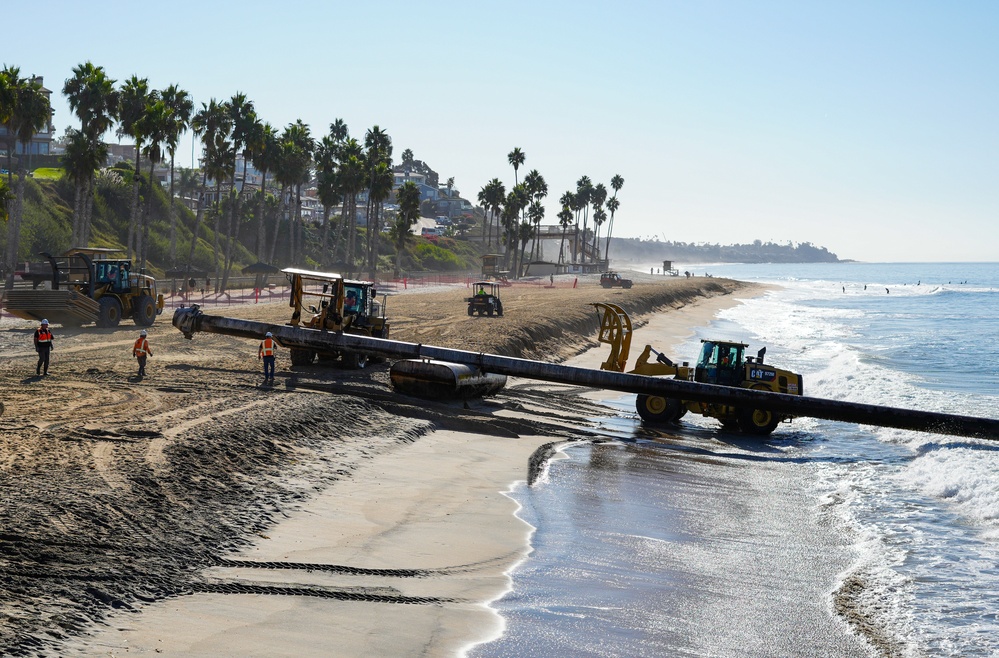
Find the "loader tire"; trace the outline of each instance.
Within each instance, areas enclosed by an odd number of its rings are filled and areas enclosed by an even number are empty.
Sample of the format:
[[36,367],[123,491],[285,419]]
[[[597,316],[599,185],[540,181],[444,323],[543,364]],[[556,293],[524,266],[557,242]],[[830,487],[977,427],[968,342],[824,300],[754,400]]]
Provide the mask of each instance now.
[[766,436],[770,434],[775,430],[781,419],[780,416],[769,410],[755,409],[740,409],[738,412],[738,422],[740,430],[744,433],[760,436]]
[[663,424],[676,423],[687,411],[681,400],[670,398],[642,394],[637,396],[636,409],[639,415],[644,421],[654,424]]
[[290,351],[290,356],[292,364],[297,366],[308,365],[312,364],[316,355],[314,351],[306,349],[292,348]]
[[467,312],[468,316],[473,316],[475,311],[475,309],[470,305]]
[[135,300],[135,309],[133,317],[134,321],[137,326],[150,326],[154,323],[156,316],[156,305],[152,297],[148,295],[142,295]]
[[342,355],[342,363],[345,368],[352,369],[364,369],[368,363],[368,356],[365,354],[354,352],[347,352]]
[[110,328],[117,327],[120,322],[122,314],[122,308],[118,299],[112,296],[101,297],[99,304],[98,319],[97,326],[103,328]]

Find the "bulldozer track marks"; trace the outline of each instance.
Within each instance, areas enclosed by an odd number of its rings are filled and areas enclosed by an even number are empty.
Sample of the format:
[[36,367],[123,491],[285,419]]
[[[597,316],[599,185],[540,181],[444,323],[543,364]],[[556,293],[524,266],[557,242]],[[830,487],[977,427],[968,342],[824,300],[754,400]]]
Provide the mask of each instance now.
[[197,583],[190,588],[196,593],[278,595],[287,596],[304,596],[349,601],[419,605],[437,605],[468,602],[462,599],[438,597],[420,597],[400,595],[371,593],[354,589],[329,588],[314,586],[285,586],[236,583]]

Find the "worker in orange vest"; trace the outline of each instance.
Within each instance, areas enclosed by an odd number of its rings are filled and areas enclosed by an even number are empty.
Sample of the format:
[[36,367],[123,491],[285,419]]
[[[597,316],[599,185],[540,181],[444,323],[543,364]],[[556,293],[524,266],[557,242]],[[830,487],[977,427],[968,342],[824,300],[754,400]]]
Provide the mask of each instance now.
[[133,348],[133,356],[138,360],[138,377],[145,377],[145,367],[147,356],[152,356],[147,337],[147,330],[142,330],[139,337],[135,342]]
[[53,341],[53,335],[49,328],[49,323],[47,319],[43,319],[39,327],[34,334],[34,345],[39,358],[36,367],[36,375],[47,375],[49,364],[50,353],[52,349]]
[[264,340],[260,344],[258,351],[258,360],[263,359],[264,378],[264,385],[273,384],[274,380],[276,357],[276,343],[273,338],[271,332],[266,332]]

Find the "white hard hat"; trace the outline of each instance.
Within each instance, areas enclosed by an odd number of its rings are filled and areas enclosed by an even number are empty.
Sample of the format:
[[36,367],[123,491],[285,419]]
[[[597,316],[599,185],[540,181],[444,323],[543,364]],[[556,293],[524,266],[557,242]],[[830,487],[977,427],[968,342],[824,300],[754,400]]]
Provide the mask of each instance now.
[[41,322],[42,325],[48,325],[49,323],[50,322],[46,319],[43,319]]
[[272,337],[272,333],[270,332],[266,332],[265,337]]
[[146,330],[142,330],[139,335],[144,337],[147,336],[147,332]]

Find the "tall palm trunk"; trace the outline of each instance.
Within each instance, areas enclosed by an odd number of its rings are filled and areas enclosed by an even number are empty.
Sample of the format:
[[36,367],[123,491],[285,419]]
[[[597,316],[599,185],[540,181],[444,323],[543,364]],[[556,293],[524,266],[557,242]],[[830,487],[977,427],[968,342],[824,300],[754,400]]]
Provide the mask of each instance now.
[[260,197],[258,208],[258,224],[256,253],[258,261],[262,262],[264,259],[264,254],[266,239],[266,230],[264,217],[266,205],[266,169],[262,173]]
[[280,229],[284,206],[283,201],[285,193],[285,187],[282,185],[279,197],[282,201],[282,205],[280,206],[275,214],[274,230],[268,262],[274,265],[277,252],[277,246],[280,234]]
[[140,141],[136,138],[136,159],[133,174],[133,192],[130,210],[129,227],[127,242],[127,255],[128,259],[132,259],[134,253],[138,251],[137,247],[133,252],[136,239],[139,207],[139,193],[140,171],[141,147]]
[[196,246],[198,239],[198,233],[203,217],[206,193],[207,181],[207,174],[205,170],[203,173],[203,179],[197,205],[195,222],[192,233],[192,237],[188,260],[188,267],[192,266]]
[[141,237],[139,241],[140,247],[140,272],[144,272],[146,266],[148,247],[148,235],[151,211],[151,207],[153,194],[153,175],[155,162],[150,157],[150,167],[149,178],[147,188],[147,197],[144,211],[141,217]]
[[611,237],[613,227],[614,219],[614,212],[612,209],[611,213],[606,236],[605,242],[604,259],[609,261],[609,245]]
[[171,153],[170,170],[170,180],[168,204],[170,216],[170,250],[169,257],[172,268],[176,266],[177,227],[177,220],[174,196],[174,172],[175,156]]
[[215,284],[214,291],[219,293],[219,280],[220,264],[219,260],[220,250],[219,236],[222,211],[221,202],[221,193],[217,184],[216,189],[216,196],[214,212],[213,258],[215,279]]
[[230,201],[227,216],[225,251],[223,261],[223,270],[221,276],[220,291],[225,291],[227,286],[229,275],[231,269],[233,244],[235,240],[235,235],[238,231],[239,217],[238,218],[240,196],[240,192],[235,189],[235,167],[231,176],[230,187]]
[[562,232],[560,244],[559,254],[559,258],[558,263],[563,265],[564,261],[564,252],[565,238],[568,226],[566,223],[562,227]]
[[328,261],[327,252],[329,241],[329,223],[330,207],[324,204],[323,207],[322,234],[322,242],[320,258],[319,260],[324,269],[326,269]]
[[81,235],[80,246],[88,246],[91,231],[94,201],[95,183],[95,177],[92,172],[88,179],[84,204],[82,208],[83,214],[83,219],[81,227]]

